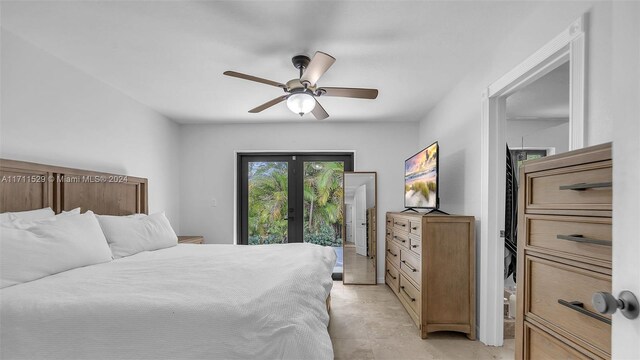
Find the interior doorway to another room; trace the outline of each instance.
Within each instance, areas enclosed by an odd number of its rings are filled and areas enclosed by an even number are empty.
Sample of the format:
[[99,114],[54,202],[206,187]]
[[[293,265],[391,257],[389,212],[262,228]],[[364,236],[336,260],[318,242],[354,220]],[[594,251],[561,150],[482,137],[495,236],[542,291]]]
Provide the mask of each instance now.
[[504,326],[503,335],[504,339],[513,339],[515,335],[515,321],[517,253],[518,207],[519,170],[524,162],[535,159],[568,151],[570,139],[569,123],[570,111],[570,62],[567,61],[545,75],[507,97],[506,102],[506,169],[505,189],[504,260],[504,297],[502,302],[504,310]]
[[[510,180],[507,182],[507,165],[507,157],[508,130],[513,130],[514,147],[521,147],[513,155],[522,159],[582,148],[584,143],[585,90],[586,76],[586,44],[585,15],[583,15],[540,49],[486,88],[482,94],[482,104],[481,205],[479,255],[481,259],[479,271],[480,284],[479,289],[479,340],[488,345],[501,346],[504,340],[504,321],[505,275],[509,270],[505,270],[505,237],[507,230],[518,229],[514,212],[517,207],[511,202],[507,203],[506,186],[511,183],[512,196],[510,200],[517,199],[515,166],[511,166]],[[518,101],[519,96],[526,99],[527,91],[534,92],[536,86],[555,80],[552,73],[561,73],[568,70],[569,84],[569,120],[548,118],[543,121],[527,121],[526,116],[540,117],[541,113],[534,115],[525,115],[530,111],[534,114],[533,109],[527,109],[528,101]],[[534,141],[543,144],[534,138],[546,132],[564,132],[563,128],[568,128],[568,145],[533,145]],[[519,120],[513,114],[519,107],[523,114]],[[549,94],[541,93],[537,96],[543,100]],[[551,73],[552,79],[542,79]],[[517,252],[517,245],[512,250]],[[512,117],[509,121],[509,111]]]

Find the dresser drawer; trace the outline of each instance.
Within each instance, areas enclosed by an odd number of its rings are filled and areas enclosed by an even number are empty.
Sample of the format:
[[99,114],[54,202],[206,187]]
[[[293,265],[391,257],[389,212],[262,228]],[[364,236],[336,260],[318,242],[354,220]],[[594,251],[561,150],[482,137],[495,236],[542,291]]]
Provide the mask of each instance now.
[[391,240],[393,237],[393,232],[392,227],[387,226],[385,230],[385,237],[387,240]]
[[555,209],[578,210],[611,210],[612,196],[612,190],[611,186],[612,174],[611,163],[609,161],[592,164],[576,166],[527,174],[528,191],[527,198],[527,209]]
[[393,219],[394,227],[397,229],[408,232],[409,230],[409,220],[405,218],[395,218]]
[[524,325],[525,332],[524,336],[525,340],[524,351],[525,349],[525,359],[590,359],[590,357],[579,352],[570,346],[535,326],[527,322]]
[[400,280],[399,287],[400,285],[399,295],[404,301],[408,307],[410,311],[417,315],[420,314],[421,306],[421,300],[420,291],[402,274],[400,274]]
[[389,261],[398,268],[400,268],[400,247],[396,242],[392,240],[393,241],[387,241],[386,244],[386,257],[387,261]]
[[592,307],[591,300],[593,293],[603,291],[611,292],[611,280],[610,276],[535,257],[527,256],[525,260],[526,271],[525,286],[525,317],[537,318],[551,328],[555,328],[559,333],[563,331],[581,340],[587,345],[591,345],[606,353],[610,353],[611,343],[611,325],[581,312],[569,306],[571,302],[599,318],[610,321],[610,316],[604,316],[600,314]]
[[400,274],[399,276],[399,271],[391,262],[387,260],[386,262],[385,281],[397,295],[399,291],[399,281]]
[[412,235],[413,234],[421,235],[421,219],[416,219],[418,220],[410,220],[409,225],[410,228],[409,231]]
[[422,244],[420,237],[414,236],[410,236],[409,238],[410,250],[416,253],[416,255],[420,255],[421,254]]
[[421,273],[420,258],[414,254],[410,252],[403,249],[401,250],[400,259],[401,261],[400,266],[400,270],[406,274],[408,278],[412,279],[416,284],[421,284]]
[[600,260],[611,263],[611,247],[612,241],[611,218],[585,217],[551,216],[525,215],[527,238],[527,246],[559,252],[561,256],[575,257],[576,255]]
[[409,249],[409,237],[408,233],[396,229],[395,228],[392,234],[392,238],[398,242],[398,244],[405,248]]

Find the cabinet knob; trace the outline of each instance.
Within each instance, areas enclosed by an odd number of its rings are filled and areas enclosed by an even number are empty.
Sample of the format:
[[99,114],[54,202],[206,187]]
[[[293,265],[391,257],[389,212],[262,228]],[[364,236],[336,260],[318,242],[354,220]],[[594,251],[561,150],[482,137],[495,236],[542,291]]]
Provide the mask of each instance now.
[[638,300],[632,292],[625,290],[620,293],[617,300],[612,294],[605,292],[597,292],[592,295],[592,304],[597,311],[603,314],[613,314],[619,309],[626,318],[630,319],[634,319],[638,317],[640,310]]

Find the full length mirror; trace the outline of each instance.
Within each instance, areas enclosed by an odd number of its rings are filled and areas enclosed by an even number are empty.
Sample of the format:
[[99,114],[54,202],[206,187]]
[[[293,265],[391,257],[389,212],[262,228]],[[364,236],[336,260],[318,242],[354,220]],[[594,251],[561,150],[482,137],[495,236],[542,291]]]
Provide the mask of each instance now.
[[377,214],[377,172],[344,172],[344,213],[343,260],[343,283],[348,284],[376,284],[376,280]]

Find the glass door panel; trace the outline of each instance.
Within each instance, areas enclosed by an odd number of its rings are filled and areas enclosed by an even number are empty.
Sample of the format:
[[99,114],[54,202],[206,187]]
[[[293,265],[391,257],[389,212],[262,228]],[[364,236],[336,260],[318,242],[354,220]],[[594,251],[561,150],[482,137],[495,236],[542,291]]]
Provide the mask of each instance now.
[[237,238],[239,244],[257,245],[266,244],[297,243],[303,242],[332,247],[337,255],[337,263],[334,269],[334,278],[341,278],[342,273],[343,201],[343,171],[353,171],[353,153],[317,153],[313,154],[285,153],[244,153],[238,155],[238,179]]
[[248,161],[248,210],[248,245],[287,243],[289,238],[288,228],[289,190],[288,163],[275,161]]
[[344,197],[343,186],[344,161],[303,161],[303,242],[333,247],[338,257],[334,273],[342,273],[343,195]]

